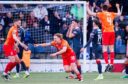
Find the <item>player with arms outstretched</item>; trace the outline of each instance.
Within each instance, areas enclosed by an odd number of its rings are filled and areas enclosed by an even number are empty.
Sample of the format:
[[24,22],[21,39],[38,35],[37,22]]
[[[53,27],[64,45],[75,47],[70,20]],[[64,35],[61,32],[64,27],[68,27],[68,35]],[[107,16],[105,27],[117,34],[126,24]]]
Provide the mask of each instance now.
[[51,54],[49,55],[53,57],[54,57],[58,55],[61,55],[62,56],[64,68],[67,73],[71,73],[69,72],[74,71],[77,76],[78,80],[81,81],[82,81],[81,75],[77,68],[76,63],[76,56],[74,52],[69,45],[67,41],[63,39],[63,35],[58,33],[54,35],[54,40],[50,43],[36,44],[36,46],[40,46],[39,45],[44,47],[47,46],[53,46],[57,48],[58,52]]
[[17,54],[19,52],[20,52],[17,44],[20,44],[23,48],[27,50],[29,48],[19,40],[18,35],[18,28],[19,28],[21,24],[21,20],[17,19],[15,21],[14,19],[14,24],[10,29],[8,33],[7,38],[3,46],[3,49],[5,57],[6,57],[11,61],[7,63],[9,64],[7,64],[3,74],[2,77],[7,80],[9,80],[8,72],[9,72],[15,67],[17,63],[20,63],[20,60]]
[[[110,71],[113,69],[114,59],[115,55],[114,50],[115,37],[114,26],[113,22],[114,18],[121,15],[120,8],[119,9],[119,4],[116,4],[117,9],[118,13],[110,12],[108,12],[108,7],[107,5],[103,5],[102,8],[102,12],[95,13],[90,10],[89,8],[89,4],[87,1],[87,11],[89,15],[98,17],[101,22],[102,26],[102,39],[103,51],[103,55],[105,62],[107,66],[106,67],[105,72]],[[109,48],[110,52],[110,64],[108,60],[108,55],[107,48]]]

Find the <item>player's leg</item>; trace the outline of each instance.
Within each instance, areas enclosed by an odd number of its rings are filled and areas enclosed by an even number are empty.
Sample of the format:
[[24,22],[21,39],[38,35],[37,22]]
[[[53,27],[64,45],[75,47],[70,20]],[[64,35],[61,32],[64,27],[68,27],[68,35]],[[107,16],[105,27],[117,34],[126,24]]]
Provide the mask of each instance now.
[[8,56],[8,57],[10,61],[11,62],[7,62],[9,63],[7,64],[4,72],[3,75],[5,79],[9,79],[8,76],[8,72],[12,72],[11,71],[16,65],[16,64],[20,62],[17,55],[13,56]]
[[75,54],[72,53],[70,59],[69,59],[71,70],[74,71],[77,76],[78,80],[81,81],[82,81],[82,78],[80,73],[77,67],[76,62],[76,58]]
[[112,71],[113,69],[114,60],[115,56],[114,49],[114,45],[110,45],[109,47],[110,53],[110,66],[109,71]]
[[77,67],[81,75],[82,72],[81,69],[80,56],[80,49],[79,52],[76,53],[76,61]]
[[110,65],[109,66],[108,56],[107,47],[109,46],[103,45],[103,55],[105,62],[106,65],[104,66],[106,66],[105,71],[105,72],[109,71]]
[[125,69],[124,76],[120,77],[123,78],[128,78],[128,58],[126,58],[124,63],[125,67],[124,66]]
[[71,70],[70,63],[68,60],[69,59],[63,59],[63,63],[64,69],[66,73],[69,73],[69,76],[66,77],[66,79],[74,79],[75,77],[73,76],[75,75],[70,72],[75,72]]
[[9,72],[15,67],[17,63],[15,57],[17,54],[15,50],[13,50],[13,46],[8,45],[4,45],[3,48],[4,54],[9,60],[9,61],[6,66],[3,74],[4,79],[8,79],[7,80],[9,79],[8,75],[8,71]]
[[102,67],[100,59],[96,59],[96,62],[99,75],[98,75],[96,79],[93,80],[99,80],[104,79],[102,72]]
[[[79,48],[76,52],[75,50],[76,56],[76,61],[77,69],[79,70],[80,74],[82,73],[81,69],[80,56],[80,50]],[[72,70],[70,75],[74,75],[75,74],[74,71],[73,72]]]
[[64,65],[64,69],[66,73],[70,73],[71,71],[70,66],[68,65]]
[[28,50],[29,51],[23,50],[23,54],[22,57],[23,55],[22,59],[21,64],[23,68],[25,71],[24,77],[22,78],[26,78],[30,76],[28,67],[30,67],[30,60],[31,52],[32,51]]
[[77,67],[76,63],[71,63],[70,66],[71,66],[71,70],[72,70],[76,73],[77,77],[78,80],[81,81],[82,81],[82,78],[80,73]]
[[98,72],[99,74],[97,78],[93,80],[100,80],[104,78],[102,72],[102,66],[100,58],[102,53],[102,49],[101,49],[100,45],[97,45],[93,47],[93,51],[95,55],[95,58],[97,66]]
[[109,44],[110,56],[110,67],[109,71],[112,71],[113,69],[114,60],[115,56],[114,48],[115,40],[115,33],[110,33],[111,39],[110,37]]
[[110,66],[109,63],[108,58],[108,54],[107,50],[109,42],[109,37],[110,37],[109,33],[106,33],[106,32],[102,34],[102,47],[103,51],[102,49],[103,53],[103,57],[105,61],[106,66],[105,71],[106,73],[108,71]]
[[[13,77],[13,78],[17,78],[21,76],[19,76],[20,68],[20,64],[17,64],[16,67],[16,73]],[[22,51],[23,49],[19,46],[20,53],[19,51],[18,55],[19,59],[22,59]]]

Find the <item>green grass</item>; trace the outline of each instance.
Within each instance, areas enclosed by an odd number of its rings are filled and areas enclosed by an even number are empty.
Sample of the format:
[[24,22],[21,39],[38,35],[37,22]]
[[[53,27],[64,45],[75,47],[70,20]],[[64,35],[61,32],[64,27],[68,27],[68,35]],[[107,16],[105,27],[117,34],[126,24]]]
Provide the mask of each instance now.
[[73,79],[68,79],[64,78],[68,75],[65,73],[31,73],[30,77],[25,79],[21,77],[22,78],[14,79],[13,79],[9,81],[4,81],[1,77],[0,80],[0,84],[128,84],[128,79],[123,79],[119,78],[123,75],[119,73],[104,73],[104,77],[105,79],[98,81],[94,81],[94,80],[97,75],[97,73],[85,73],[84,76],[84,81],[82,82],[77,81],[79,80]]

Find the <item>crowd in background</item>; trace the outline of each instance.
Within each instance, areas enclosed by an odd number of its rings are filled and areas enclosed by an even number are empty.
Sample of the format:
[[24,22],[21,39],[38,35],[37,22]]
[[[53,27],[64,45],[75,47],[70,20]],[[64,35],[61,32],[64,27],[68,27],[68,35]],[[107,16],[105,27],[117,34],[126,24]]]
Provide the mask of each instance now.
[[[61,33],[64,35],[64,39],[68,40],[69,43],[71,43],[71,39],[67,38],[66,35],[67,32],[73,19],[75,19],[79,20],[79,27],[81,28],[81,32],[83,27],[84,10],[83,5],[79,4],[65,5],[45,5],[47,4],[39,5],[32,4],[30,5],[26,4],[22,5],[12,4],[13,5],[4,4],[0,4],[0,44],[2,44],[3,44],[5,39],[6,39],[7,33],[9,29],[13,24],[13,19],[18,18],[20,18],[22,21],[22,25],[21,27],[25,29],[26,34],[25,35],[25,41],[32,44],[35,43],[50,42],[52,39],[53,34],[57,33]],[[121,7],[122,5],[124,6],[122,16],[116,18],[114,22],[115,27],[114,28],[116,33],[116,37],[115,50],[117,53],[125,53],[126,41],[127,38],[128,40],[128,13],[126,7],[128,6],[126,3],[124,4],[123,0],[89,0],[90,2],[90,8],[94,8],[93,10],[96,12],[101,11],[100,6],[101,8],[102,4],[106,4],[110,7],[109,11],[114,11],[116,12],[115,4],[116,2],[120,3]],[[87,39],[88,39],[92,30],[92,17],[87,16],[88,22],[87,31]],[[44,1],[48,1],[50,0],[46,0]],[[2,52],[1,50],[0,48],[0,52]],[[0,45],[1,48],[2,45]],[[55,1],[57,0],[53,0]]]

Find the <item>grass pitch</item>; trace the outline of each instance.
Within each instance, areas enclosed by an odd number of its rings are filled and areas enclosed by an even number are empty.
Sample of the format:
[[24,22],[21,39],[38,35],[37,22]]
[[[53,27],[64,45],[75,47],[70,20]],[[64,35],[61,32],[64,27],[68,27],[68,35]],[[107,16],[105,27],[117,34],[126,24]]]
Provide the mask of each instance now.
[[94,79],[96,78],[98,74],[96,73],[85,73],[84,76],[84,80],[85,81],[81,82],[75,79],[68,79],[64,78],[69,74],[63,73],[31,73],[30,77],[28,78],[22,78],[22,76],[19,78],[15,79],[11,78],[13,79],[9,81],[6,81],[1,78],[0,79],[0,84],[128,84],[128,79],[123,79],[119,78],[123,75],[120,73],[104,73],[104,79],[102,80],[95,81]]

